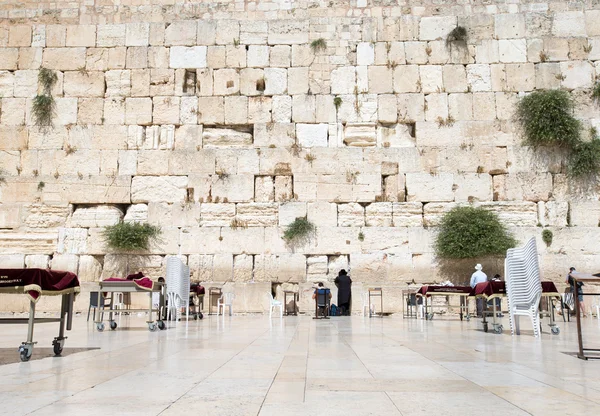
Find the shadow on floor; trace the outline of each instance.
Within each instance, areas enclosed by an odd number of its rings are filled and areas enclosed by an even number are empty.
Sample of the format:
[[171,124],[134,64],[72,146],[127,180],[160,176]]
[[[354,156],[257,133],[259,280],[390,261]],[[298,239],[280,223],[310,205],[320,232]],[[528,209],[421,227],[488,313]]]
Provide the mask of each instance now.
[[[19,354],[17,348],[0,348],[0,365],[4,365],[9,364],[20,362]],[[55,357],[53,350],[53,348],[34,348],[32,356],[29,361],[31,361],[49,357]],[[61,355],[62,357],[86,351],[99,349],[101,348],[64,348]]]

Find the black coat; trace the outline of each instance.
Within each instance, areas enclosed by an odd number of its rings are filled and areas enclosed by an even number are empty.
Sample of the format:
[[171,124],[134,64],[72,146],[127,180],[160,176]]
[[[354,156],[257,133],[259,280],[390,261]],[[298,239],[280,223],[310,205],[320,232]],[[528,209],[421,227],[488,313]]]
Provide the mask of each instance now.
[[338,289],[338,305],[350,302],[351,294],[351,289],[352,281],[349,275],[338,275],[334,281]]

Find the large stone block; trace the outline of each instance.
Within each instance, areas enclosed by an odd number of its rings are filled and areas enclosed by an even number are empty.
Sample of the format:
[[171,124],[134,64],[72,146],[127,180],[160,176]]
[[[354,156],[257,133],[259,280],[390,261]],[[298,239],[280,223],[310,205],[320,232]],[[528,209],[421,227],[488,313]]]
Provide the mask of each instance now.
[[419,227],[423,226],[423,204],[419,202],[409,202],[407,203],[399,202],[392,204],[393,224],[394,227]]
[[176,21],[168,25],[165,30],[165,45],[169,46],[176,45],[190,46],[196,44],[198,27],[195,20],[189,20],[187,21]]
[[499,58],[500,62],[509,63],[518,63],[527,61],[527,45],[525,39],[509,39],[505,40],[498,40],[499,54]]
[[126,31],[126,25],[122,24],[115,24],[113,25],[101,25],[97,26],[96,46],[101,47],[112,47],[123,46],[125,45]]
[[365,210],[360,204],[356,203],[349,203],[347,204],[338,204],[338,226],[343,227],[360,227],[365,225]]
[[305,19],[288,19],[284,20],[276,20],[269,22],[268,41],[268,45],[285,44],[283,45],[298,44],[306,44],[309,40],[309,20]]
[[238,203],[236,206],[236,219],[246,226],[251,227],[257,227],[278,226],[278,204],[265,202],[258,202],[256,203]]
[[365,208],[365,222],[366,226],[373,227],[392,227],[392,202],[380,202],[378,203],[373,203],[369,205]]
[[554,15],[552,30],[552,34],[557,37],[582,37],[586,36],[586,21],[584,11],[570,11],[568,12],[559,12]]
[[118,224],[123,218],[123,212],[115,206],[98,205],[100,206],[84,207],[77,208],[71,215],[68,222],[68,227],[79,228],[92,228],[103,227]]
[[203,68],[207,66],[207,46],[194,46],[190,47],[180,46],[175,46],[170,48],[170,57],[169,64],[170,68]]
[[436,174],[422,173],[406,173],[407,199],[410,203],[411,201],[431,202],[454,201],[454,196],[453,188],[454,182],[454,175],[450,173],[440,173]]
[[131,188],[131,200],[133,203],[148,202],[183,202],[187,195],[187,190],[188,178],[185,176],[165,176],[161,177],[145,176],[136,176],[132,179]]
[[328,124],[302,124],[298,123],[296,126],[296,136],[299,144],[303,147],[327,147],[328,143]]
[[510,226],[523,227],[533,227],[537,225],[538,221],[538,213],[537,204],[533,202],[521,202],[499,201],[497,202],[485,202],[480,204],[481,207],[496,213],[501,221]]
[[230,202],[246,202],[251,201],[254,197],[254,175],[250,174],[240,174],[236,175],[231,175],[227,177],[220,178],[216,175],[213,176],[212,181],[212,190],[213,202],[217,196],[222,200],[226,199]]
[[86,66],[86,48],[45,48],[43,54],[42,66],[49,69],[64,71],[75,70]]
[[420,40],[429,40],[446,39],[447,35],[457,26],[457,18],[454,16],[437,16],[433,17],[421,17],[419,28]]
[[202,142],[204,148],[233,147],[245,147],[252,146],[253,142],[253,137],[251,133],[244,132],[231,129],[205,128],[203,131]]
[[568,89],[589,88],[593,85],[594,79],[594,69],[591,63],[584,61],[572,61],[568,62],[560,62],[561,73],[564,78],[562,81],[562,87]]

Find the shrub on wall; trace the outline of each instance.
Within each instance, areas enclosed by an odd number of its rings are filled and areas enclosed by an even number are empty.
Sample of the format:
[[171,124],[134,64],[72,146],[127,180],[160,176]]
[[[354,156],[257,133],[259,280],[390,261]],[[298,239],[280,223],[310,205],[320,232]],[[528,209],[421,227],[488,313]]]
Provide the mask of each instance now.
[[297,217],[293,222],[289,224],[284,232],[283,239],[287,241],[290,244],[297,243],[309,238],[316,228],[313,223],[302,217]]
[[442,219],[435,242],[436,255],[442,259],[457,259],[474,258],[495,255],[504,255],[508,249],[516,246],[516,241],[501,222],[496,214],[479,207],[466,206],[464,207],[457,207],[446,213]]
[[161,228],[146,223],[137,223],[121,222],[114,225],[105,227],[103,231],[103,236],[108,247],[112,249],[129,251],[132,250],[148,250],[150,242],[158,238],[161,233]]
[[574,116],[574,101],[566,90],[547,90],[545,91],[536,91],[526,96],[518,103],[516,115],[517,120],[522,130],[525,144],[533,147],[548,146],[554,146],[572,148],[580,141],[581,123]]

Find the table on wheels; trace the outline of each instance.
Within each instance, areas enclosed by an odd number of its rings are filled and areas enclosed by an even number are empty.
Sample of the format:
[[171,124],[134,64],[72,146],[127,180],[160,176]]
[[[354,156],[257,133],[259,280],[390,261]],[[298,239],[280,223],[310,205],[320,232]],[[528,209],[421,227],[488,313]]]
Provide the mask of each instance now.
[[[432,320],[434,315],[434,311],[433,298],[429,304],[427,299],[437,296],[455,296],[459,297],[459,312],[460,320],[462,321],[463,317],[468,320],[470,319],[468,308],[468,298],[472,288],[468,286],[448,286],[428,285],[424,285],[417,291],[416,296],[423,298],[424,310],[424,316],[426,320]],[[443,307],[447,307],[444,304]]]
[[[107,279],[99,282],[99,304],[101,308],[98,315],[98,319],[95,322],[97,330],[101,332],[105,329],[105,325],[103,321],[104,313],[109,313],[109,325],[111,330],[117,329],[117,323],[113,318],[113,314],[121,310],[113,308],[113,299],[115,293],[144,293],[148,294],[148,309],[130,309],[129,312],[148,312],[148,318],[147,322],[149,331],[153,332],[159,329],[164,330],[166,327],[161,316],[161,312],[164,307],[164,291],[165,285],[161,282],[154,282],[145,276],[144,278],[132,280],[113,278]],[[153,307],[152,293],[161,293],[158,309]],[[104,298],[110,293],[110,304],[108,309],[103,308]],[[157,320],[153,321],[153,313],[156,312]]]
[[[497,334],[501,334],[503,330],[503,326],[497,322],[497,314],[502,311],[497,311],[496,302],[492,302],[492,312],[489,311],[487,301],[507,297],[505,281],[489,281],[477,284],[472,290],[470,296],[477,298],[482,298],[486,300],[482,314],[482,321],[484,332],[488,332],[488,325],[487,316],[492,316],[492,329]],[[560,329],[555,323],[552,300],[556,299],[560,300],[560,296],[554,282],[541,282],[542,288],[542,297],[547,299],[549,307],[549,325],[552,334],[557,335],[560,333]]]
[[[0,318],[0,324],[19,324],[28,323],[27,339],[19,346],[18,350],[21,361],[28,361],[32,355],[35,343],[33,339],[34,325],[38,323],[46,323],[59,322],[59,332],[52,342],[54,354],[58,356],[62,353],[63,347],[66,339],[65,334],[65,323],[67,331],[72,329],[73,306],[75,295],[80,292],[80,286],[77,276],[70,272],[32,268],[30,269],[0,269],[0,293],[25,295],[29,298],[30,308],[28,318]],[[59,318],[35,318],[35,311],[36,304],[42,296],[61,296],[61,309]]]
[[[284,307],[285,311],[284,313],[286,316],[291,315],[297,316],[298,315],[297,304],[298,296],[298,292],[294,291],[284,291]],[[287,300],[290,295],[293,308],[293,312],[291,313],[289,312]]]
[[208,315],[213,315],[212,311],[213,305],[217,307],[217,302],[220,297],[221,299],[222,293],[222,289],[218,287],[210,287],[209,290],[209,296]]
[[[368,292],[369,317],[371,317],[375,315],[380,315],[378,316],[383,317],[384,312],[383,307],[383,295],[382,288],[370,288],[369,287]],[[372,303],[371,302],[371,298],[375,298],[377,297],[381,298],[380,299],[380,312],[378,313],[375,312],[374,304],[373,303],[373,308],[371,308]]]
[[[588,295],[598,295],[594,293],[579,293],[578,282],[585,283],[600,283],[600,273],[594,274],[588,274],[573,272],[571,274],[574,281],[574,292],[576,315],[578,342],[578,358],[586,360],[591,359],[600,359],[600,349],[596,348],[584,348],[583,338],[581,324],[581,317],[579,295],[585,296]],[[592,352],[593,356],[586,355],[586,351]]]

